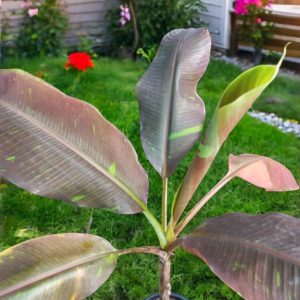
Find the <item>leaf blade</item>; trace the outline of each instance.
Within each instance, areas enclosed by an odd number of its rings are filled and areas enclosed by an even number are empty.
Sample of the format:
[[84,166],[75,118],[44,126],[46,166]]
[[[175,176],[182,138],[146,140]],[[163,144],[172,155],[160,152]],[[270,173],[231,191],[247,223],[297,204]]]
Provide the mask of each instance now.
[[225,177],[238,177],[250,183],[259,187],[263,188],[268,191],[290,191],[299,189],[299,186],[290,171],[284,166],[278,162],[270,158],[262,156],[251,154],[241,154],[237,156],[230,154],[229,159],[229,169],[228,173]]
[[300,220],[280,213],[269,214],[257,216],[238,213],[233,213],[210,219],[200,226],[189,235],[181,240],[178,244],[181,244],[185,250],[203,259],[217,276],[234,290],[242,295],[242,297],[250,300],[259,299],[270,299],[274,300],[287,299],[297,300],[300,295],[300,286],[298,279],[300,272],[300,229],[299,231]]
[[[36,194],[69,202],[73,199],[82,199],[73,202],[80,206],[114,209],[120,213],[135,213],[141,211],[147,200],[148,182],[147,175],[137,160],[137,156],[131,144],[121,132],[106,120],[102,116],[95,108],[87,103],[68,96],[42,81],[22,71],[16,71],[3,70],[0,74],[0,137],[0,169],[5,169],[1,176],[11,182]],[[113,164],[114,172],[108,170]],[[123,162],[126,157],[127,166]],[[15,158],[7,160],[8,157]]]
[[0,253],[0,297],[12,299],[28,298],[33,299],[82,299],[93,293],[97,288],[103,284],[115,268],[117,256],[114,252],[116,250],[104,239],[94,235],[71,233],[66,234],[59,234],[46,236],[27,241],[10,248]]
[[208,63],[211,41],[207,30],[199,29],[178,29],[170,32],[163,39],[160,46],[158,54],[151,64],[148,70],[138,83],[137,88],[137,94],[140,106],[141,130],[141,134],[142,144],[147,157],[157,171],[164,178],[171,175],[182,158],[192,147],[197,140],[202,129],[203,122],[205,115],[205,110],[203,102],[196,92],[196,86],[206,69]]

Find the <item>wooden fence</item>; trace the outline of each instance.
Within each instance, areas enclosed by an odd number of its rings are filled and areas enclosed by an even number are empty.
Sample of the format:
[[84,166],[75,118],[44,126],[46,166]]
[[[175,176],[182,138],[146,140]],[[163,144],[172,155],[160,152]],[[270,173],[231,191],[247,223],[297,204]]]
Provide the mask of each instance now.
[[[268,21],[273,22],[274,24],[273,36],[265,41],[263,48],[264,49],[281,52],[286,44],[291,41],[292,43],[288,49],[288,56],[293,57],[300,58],[300,19],[298,15],[295,16],[291,15],[282,15],[273,13],[273,14],[263,17]],[[232,11],[231,16],[231,42],[230,40],[231,47],[230,51],[232,55],[235,55],[237,51],[239,45],[244,46],[252,46],[252,44],[248,42],[243,41],[238,39],[238,33],[241,26],[241,22],[237,16]]]
[[300,5],[300,0],[273,0],[273,3],[276,4],[289,4],[296,5]]
[[[107,22],[105,18],[108,10],[114,6],[118,5],[119,0],[60,0],[63,9],[67,14],[69,23],[65,39],[68,46],[77,45],[81,36],[86,36],[90,38],[94,45],[101,45],[106,38],[105,34],[106,30]],[[0,24],[3,28],[4,23],[8,23],[8,33],[15,34],[18,32],[22,22],[21,6],[22,0],[2,0],[0,15]]]

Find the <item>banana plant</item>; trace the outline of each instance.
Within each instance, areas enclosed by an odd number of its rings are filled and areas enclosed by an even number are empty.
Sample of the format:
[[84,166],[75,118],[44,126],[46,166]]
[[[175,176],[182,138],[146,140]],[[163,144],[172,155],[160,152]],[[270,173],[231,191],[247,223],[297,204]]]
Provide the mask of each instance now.
[[[182,217],[183,212],[214,160],[220,148],[230,133],[258,97],[276,76],[285,55],[285,50],[277,65],[261,65],[245,71],[226,88],[211,120],[204,128],[205,108],[203,101],[196,93],[197,84],[203,75],[209,62],[211,42],[207,29],[178,29],[170,32],[163,38],[157,55],[136,86],[140,110],[142,144],[147,157],[162,179],[162,213],[160,218],[154,215],[147,206],[148,182],[147,174],[139,162],[135,150],[124,134],[111,124],[90,104],[66,95],[42,80],[20,70],[0,70],[0,177],[34,194],[64,201],[83,207],[108,209],[115,213],[124,214],[143,213],[156,233],[159,244],[127,249],[116,249],[105,239],[91,234],[73,233],[54,234],[29,240],[14,246],[0,253],[0,299],[83,299],[90,295],[106,281],[114,270],[119,256],[138,253],[158,255],[160,265],[160,299],[169,300],[171,291],[170,273],[172,255],[179,247],[201,258],[221,280],[246,299],[296,300],[300,298],[300,220],[281,213],[270,213],[262,215],[251,215],[243,213],[231,213],[208,219],[187,235],[182,235],[182,231],[191,220],[216,193],[230,181],[237,177],[267,191],[296,191],[299,187],[291,172],[280,163],[270,158],[254,154],[229,155],[228,171],[220,181]],[[182,183],[179,187],[174,199],[168,200],[168,181],[179,163],[200,139],[200,145]],[[168,213],[168,201],[172,204],[172,210]]]

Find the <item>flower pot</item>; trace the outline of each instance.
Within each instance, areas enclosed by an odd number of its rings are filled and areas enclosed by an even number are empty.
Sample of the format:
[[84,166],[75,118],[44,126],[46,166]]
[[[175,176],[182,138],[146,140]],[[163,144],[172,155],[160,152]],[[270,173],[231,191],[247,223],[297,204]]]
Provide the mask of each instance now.
[[255,49],[253,53],[253,62],[255,66],[260,64],[262,60],[262,50],[260,49]]
[[[188,300],[188,299],[182,296],[175,293],[171,293],[170,298],[170,300]],[[153,295],[152,295],[144,299],[145,300],[160,300],[160,294],[158,293]]]

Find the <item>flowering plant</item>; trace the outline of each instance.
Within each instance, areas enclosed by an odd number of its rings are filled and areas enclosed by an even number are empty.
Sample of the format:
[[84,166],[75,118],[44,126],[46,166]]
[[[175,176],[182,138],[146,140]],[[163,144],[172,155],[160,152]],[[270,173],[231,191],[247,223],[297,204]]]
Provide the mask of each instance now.
[[22,5],[21,3],[21,8],[28,12],[29,17],[32,17],[38,15],[38,8],[33,6],[32,2],[31,2],[28,0],[23,0]]
[[162,37],[169,31],[176,28],[200,27],[201,23],[199,16],[199,11],[205,11],[205,7],[202,0],[155,0],[157,1],[141,0],[137,1],[131,0],[123,0],[119,1],[123,5],[116,6],[109,10],[107,14],[109,39],[110,47],[106,54],[124,57],[133,56],[139,48],[148,49],[157,48]]
[[131,16],[130,11],[128,5],[120,5],[120,17],[121,15],[120,21],[120,25],[121,27],[125,26],[127,22],[131,20]]
[[261,50],[263,44],[266,39],[271,37],[273,27],[273,23],[265,20],[266,16],[271,13],[270,7],[272,0],[236,0],[234,4],[234,8],[235,14],[241,18],[242,22],[242,26],[240,31],[240,35],[243,40],[247,40],[253,43],[255,50]]
[[70,68],[75,69],[79,71],[85,71],[90,68],[94,68],[94,64],[90,57],[87,53],[83,52],[75,52],[70,54],[68,60],[65,64],[64,66],[66,70],[69,70]]
[[73,82],[72,86],[70,87],[70,91],[74,93],[76,89],[77,85],[81,80],[82,76],[82,73],[89,69],[94,67],[94,63],[91,59],[90,55],[84,52],[74,52],[69,55],[68,60],[64,65],[65,70],[71,70],[76,71],[77,74],[75,79]]
[[23,0],[21,4],[23,16],[20,30],[15,42],[15,47],[18,55],[25,57],[30,57],[42,55],[43,56],[56,56],[61,55],[64,50],[64,35],[66,31],[68,23],[66,14],[64,12],[64,8],[59,0]]

